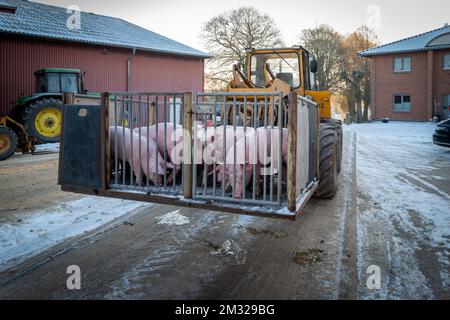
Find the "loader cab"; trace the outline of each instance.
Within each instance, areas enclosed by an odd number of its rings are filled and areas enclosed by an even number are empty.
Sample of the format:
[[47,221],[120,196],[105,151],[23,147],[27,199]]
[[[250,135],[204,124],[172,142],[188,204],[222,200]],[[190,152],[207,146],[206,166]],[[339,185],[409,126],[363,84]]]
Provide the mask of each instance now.
[[80,93],[84,93],[82,74],[79,69],[71,69],[49,68],[38,69],[34,74],[36,79],[36,93],[55,93],[72,92],[76,94]]
[[288,84],[294,90],[303,95],[305,90],[315,90],[316,86],[315,73],[317,70],[317,63],[309,52],[300,46],[286,49],[263,49],[257,50],[253,49],[247,50],[245,69],[247,78],[258,88],[266,88],[270,86],[275,79],[281,80]]

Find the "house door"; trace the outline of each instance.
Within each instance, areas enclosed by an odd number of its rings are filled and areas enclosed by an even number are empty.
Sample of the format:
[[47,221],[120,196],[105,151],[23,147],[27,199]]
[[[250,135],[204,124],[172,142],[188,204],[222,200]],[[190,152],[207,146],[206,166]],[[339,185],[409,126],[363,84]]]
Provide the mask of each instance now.
[[450,118],[450,94],[448,94],[443,96],[443,119],[447,119]]

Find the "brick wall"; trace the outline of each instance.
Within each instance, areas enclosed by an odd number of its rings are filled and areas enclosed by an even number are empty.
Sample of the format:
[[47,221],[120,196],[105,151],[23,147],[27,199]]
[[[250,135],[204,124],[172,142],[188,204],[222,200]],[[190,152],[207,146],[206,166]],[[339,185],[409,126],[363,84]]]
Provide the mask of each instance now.
[[[432,117],[429,113],[429,107],[427,103],[427,73],[427,52],[421,52],[417,53],[392,54],[373,57],[372,80],[372,99],[373,117],[379,119],[387,117],[393,120],[427,121]],[[393,95],[407,95],[411,96],[411,112],[393,112]],[[411,72],[399,73],[394,73],[393,69],[394,57],[411,57]]]
[[448,50],[443,50],[435,51],[434,62],[434,80],[433,78],[434,86],[433,99],[433,103],[436,102],[439,112],[442,112],[443,94],[450,94],[450,70],[443,70],[443,58],[444,54],[450,54],[450,49],[446,49]]

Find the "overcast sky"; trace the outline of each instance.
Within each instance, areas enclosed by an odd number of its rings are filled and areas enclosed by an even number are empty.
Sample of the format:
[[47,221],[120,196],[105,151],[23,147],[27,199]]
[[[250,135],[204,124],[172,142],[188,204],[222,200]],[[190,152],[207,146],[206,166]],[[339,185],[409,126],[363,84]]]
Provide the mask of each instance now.
[[76,4],[83,11],[118,17],[201,50],[206,50],[199,38],[202,24],[213,16],[231,9],[237,8],[243,5],[252,6],[270,15],[282,32],[286,45],[290,46],[298,42],[298,35],[302,29],[311,28],[319,24],[326,23],[342,33],[349,33],[362,24],[368,24],[374,27],[382,43],[398,40],[406,37],[441,27],[446,23],[450,23],[450,0],[409,1],[405,0],[319,0],[313,1],[291,0],[223,0],[219,1],[211,0],[110,0],[33,0],[35,1],[65,7]]

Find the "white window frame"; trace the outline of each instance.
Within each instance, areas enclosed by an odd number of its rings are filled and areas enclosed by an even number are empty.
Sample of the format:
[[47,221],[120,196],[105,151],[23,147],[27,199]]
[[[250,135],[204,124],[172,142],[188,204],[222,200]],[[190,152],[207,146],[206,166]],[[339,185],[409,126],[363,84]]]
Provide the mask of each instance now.
[[444,94],[443,97],[443,108],[446,109],[450,107],[450,94]]
[[[410,72],[411,72],[412,68],[412,58],[410,57],[394,57],[393,66],[393,70],[395,73]],[[401,69],[396,69],[396,63],[400,58],[401,60]],[[408,59],[409,59],[409,67],[407,70],[405,67],[405,60]]]
[[[411,95],[407,94],[395,94],[394,96],[393,94],[392,107],[392,111],[396,113],[408,113],[412,112],[412,108]],[[396,110],[396,106],[395,99],[397,97],[401,97],[401,109],[403,110]],[[409,98],[409,103],[408,102],[404,102],[404,99],[407,95]],[[406,111],[405,109],[405,105],[408,104],[409,104],[409,108]]]
[[[450,70],[450,53],[448,53],[443,55],[443,70]],[[445,60],[447,59],[448,61]]]

